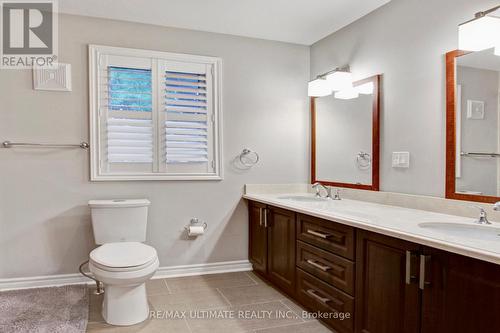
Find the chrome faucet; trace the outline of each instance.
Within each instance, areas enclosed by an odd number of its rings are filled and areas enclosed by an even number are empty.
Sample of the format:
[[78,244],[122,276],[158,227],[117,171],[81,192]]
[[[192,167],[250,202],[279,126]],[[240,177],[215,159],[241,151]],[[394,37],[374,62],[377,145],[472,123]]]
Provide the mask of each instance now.
[[329,198],[333,200],[341,200],[340,194],[340,190],[339,189],[335,189],[335,193],[332,193],[332,187],[325,186],[322,184],[318,182],[317,182],[312,185],[312,188],[316,190],[316,197],[322,197],[320,193],[320,188],[322,188],[327,194],[325,198]]
[[330,197],[331,191],[330,193],[330,189],[318,182],[317,182],[312,185],[312,188],[316,190],[316,197],[320,198],[321,196],[320,192],[321,187],[327,194],[326,196],[327,198]]
[[332,196],[332,188],[329,188],[330,192],[329,190],[329,195],[332,200],[341,200],[340,193],[340,189],[335,189],[335,192]]
[[[480,224],[488,224],[486,225],[492,224],[488,221],[487,216],[487,214],[485,210],[481,207],[477,206],[474,206],[474,207],[479,209],[480,210],[480,214],[479,219],[475,221],[475,223]],[[500,204],[499,207],[498,209],[500,209]]]

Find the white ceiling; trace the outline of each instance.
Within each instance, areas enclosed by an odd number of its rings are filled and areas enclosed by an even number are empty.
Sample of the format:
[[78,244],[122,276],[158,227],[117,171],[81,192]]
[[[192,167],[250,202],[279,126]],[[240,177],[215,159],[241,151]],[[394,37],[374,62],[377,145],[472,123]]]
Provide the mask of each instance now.
[[174,27],[244,36],[310,45],[356,20],[392,0],[59,0],[59,11],[63,13],[128,21]]

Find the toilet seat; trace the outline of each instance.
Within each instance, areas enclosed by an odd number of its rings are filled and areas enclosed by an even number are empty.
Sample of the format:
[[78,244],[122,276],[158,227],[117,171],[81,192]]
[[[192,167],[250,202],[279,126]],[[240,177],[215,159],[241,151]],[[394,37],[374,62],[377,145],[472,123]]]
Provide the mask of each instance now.
[[90,261],[95,267],[105,271],[114,272],[119,272],[136,271],[141,270],[155,263],[158,259],[156,250],[152,247],[139,242],[118,242],[114,243],[106,243],[95,249],[90,254]]

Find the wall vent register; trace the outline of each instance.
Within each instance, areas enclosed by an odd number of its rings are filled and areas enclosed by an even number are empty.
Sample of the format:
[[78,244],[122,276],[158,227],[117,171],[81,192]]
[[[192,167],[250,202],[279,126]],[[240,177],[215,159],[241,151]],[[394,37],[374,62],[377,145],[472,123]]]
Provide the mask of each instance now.
[[220,58],[90,45],[89,50],[90,54],[91,126],[91,172],[92,180],[129,180],[154,179],[177,180],[200,179],[221,179],[220,104],[220,73],[221,62]]

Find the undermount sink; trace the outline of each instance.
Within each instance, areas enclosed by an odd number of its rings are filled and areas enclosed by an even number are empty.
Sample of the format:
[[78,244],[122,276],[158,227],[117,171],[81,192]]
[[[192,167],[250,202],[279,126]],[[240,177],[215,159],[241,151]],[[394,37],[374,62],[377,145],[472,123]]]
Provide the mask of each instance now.
[[300,195],[297,195],[293,196],[287,196],[279,197],[279,199],[296,201],[301,202],[315,202],[328,201],[328,199],[326,198],[312,196]]
[[426,223],[420,223],[419,227],[432,230],[437,232],[451,236],[455,236],[462,237],[470,239],[487,240],[500,241],[500,228],[495,227],[487,225],[471,224],[446,223],[436,222],[428,222]]

